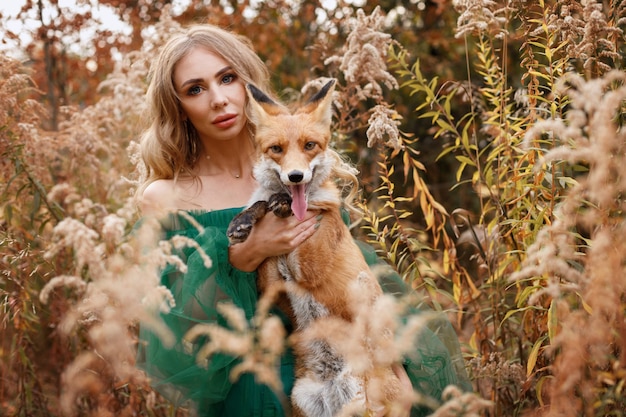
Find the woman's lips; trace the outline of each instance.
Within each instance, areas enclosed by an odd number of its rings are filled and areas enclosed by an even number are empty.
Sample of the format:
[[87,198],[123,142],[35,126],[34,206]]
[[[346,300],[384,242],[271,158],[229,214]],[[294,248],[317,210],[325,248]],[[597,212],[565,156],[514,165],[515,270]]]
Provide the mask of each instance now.
[[216,117],[213,122],[214,125],[220,128],[226,128],[230,127],[235,124],[237,118],[237,114],[226,114],[228,115],[224,115]]

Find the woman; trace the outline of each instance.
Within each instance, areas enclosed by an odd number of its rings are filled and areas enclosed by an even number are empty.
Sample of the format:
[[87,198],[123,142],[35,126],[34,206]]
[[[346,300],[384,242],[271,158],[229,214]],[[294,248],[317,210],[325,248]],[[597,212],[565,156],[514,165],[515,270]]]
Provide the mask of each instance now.
[[[190,401],[201,416],[284,416],[280,401],[270,389],[255,382],[253,376],[245,375],[233,382],[228,375],[238,359],[222,354],[213,355],[206,368],[197,365],[193,354],[187,354],[182,345],[182,335],[195,324],[202,322],[226,323],[215,308],[220,301],[229,301],[243,309],[248,319],[254,315],[257,298],[255,270],[266,258],[290,252],[315,232],[320,213],[308,212],[301,222],[293,216],[283,219],[271,214],[258,221],[245,242],[229,246],[225,231],[230,221],[246,204],[256,185],[251,173],[255,151],[252,139],[253,129],[246,117],[247,98],[244,85],[251,82],[265,92],[270,92],[268,71],[246,39],[210,25],[199,25],[173,36],[162,49],[151,70],[148,97],[152,124],[142,137],[142,155],[148,171],[147,180],[137,193],[144,214],[163,216],[163,238],[181,235],[195,239],[212,261],[212,266],[208,269],[195,249],[183,250],[181,256],[189,267],[184,274],[169,266],[162,272],[162,282],[173,292],[177,307],[163,318],[176,335],[178,342],[173,348],[165,348],[155,336],[142,330],[141,365],[152,378],[155,388],[175,403]],[[436,388],[425,387],[415,375],[426,372],[429,380],[435,372],[429,372],[426,362],[411,367],[406,364],[412,383],[430,395],[438,396],[446,385],[459,382],[447,348],[434,335],[427,345],[440,364],[435,366],[442,377]],[[294,377],[293,358],[288,351],[281,359],[280,375],[286,395],[290,394]],[[204,227],[202,233],[189,221],[190,217]],[[398,374],[409,384],[405,370],[399,367]]]

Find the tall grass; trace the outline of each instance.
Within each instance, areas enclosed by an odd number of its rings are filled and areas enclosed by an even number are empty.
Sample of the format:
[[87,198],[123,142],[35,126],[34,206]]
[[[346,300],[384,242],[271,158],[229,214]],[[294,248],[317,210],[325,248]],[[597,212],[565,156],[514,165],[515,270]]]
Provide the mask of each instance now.
[[[456,190],[475,195],[474,206],[460,207],[445,215],[455,239],[441,238],[440,259],[443,266],[436,279],[418,278],[414,283],[449,301],[467,350],[468,361],[477,392],[495,404],[489,415],[622,415],[626,409],[621,398],[623,367],[624,273],[622,244],[618,236],[624,224],[623,181],[624,132],[622,124],[624,108],[623,79],[622,65],[624,5],[565,1],[531,4],[522,2],[460,1],[454,3],[459,15],[457,35],[466,45],[467,80],[443,80],[425,78],[418,60],[412,64],[402,46],[392,49],[391,63],[404,87],[422,99],[414,114],[431,122],[435,129],[433,137],[444,142],[440,159],[453,157],[457,161]],[[372,223],[377,242],[386,237],[381,249],[407,247],[418,235],[394,222],[391,226]],[[520,43],[523,71],[519,79],[512,77],[508,59],[513,38]],[[387,203],[388,219],[400,219],[407,214]],[[415,279],[411,265],[403,270],[407,279]],[[384,167],[380,174],[386,184],[391,182]]]
[[[374,193],[365,196],[360,232],[408,283],[428,295],[432,307],[446,312],[458,331],[477,396],[466,397],[452,387],[435,415],[546,416],[618,416],[626,414],[623,392],[626,375],[624,238],[626,177],[624,115],[626,94],[624,64],[626,7],[621,1],[453,1],[459,16],[456,33],[466,60],[467,77],[457,80],[429,76],[406,48],[384,33],[384,18],[378,9],[368,17],[362,13],[345,21],[351,35],[325,63],[329,75],[339,78],[335,145],[369,155],[375,162]],[[160,399],[133,365],[137,322],[152,326],[167,342],[169,334],[156,317],[171,306],[168,292],[159,286],[157,271],[165,262],[178,263],[172,250],[188,241],[156,242],[150,223],[133,229],[138,218],[131,197],[134,181],[142,175],[134,141],[140,130],[148,59],[177,24],[165,17],[140,51],[127,55],[102,87],[102,100],[86,109],[65,109],[59,132],[46,132],[39,128],[43,107],[26,98],[33,85],[21,64],[0,54],[0,139],[2,186],[0,309],[3,336],[0,345],[0,402],[4,415],[184,415]],[[419,117],[441,149],[439,160],[455,168],[453,193],[464,194],[468,206],[454,207],[434,198],[418,150],[425,138],[403,130],[403,121]],[[412,94],[422,104],[402,115],[387,94],[391,89]],[[359,142],[354,132],[367,130],[368,144]],[[512,67],[511,55],[519,54],[521,67]],[[256,371],[258,363],[250,362],[248,371]],[[154,252],[141,250],[151,241]]]

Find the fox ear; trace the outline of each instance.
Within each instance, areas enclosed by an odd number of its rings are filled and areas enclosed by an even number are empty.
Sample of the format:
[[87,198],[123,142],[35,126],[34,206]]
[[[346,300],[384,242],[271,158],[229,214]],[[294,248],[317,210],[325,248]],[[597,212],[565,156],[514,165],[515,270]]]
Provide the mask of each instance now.
[[249,99],[249,110],[248,115],[251,122],[255,125],[260,125],[269,116],[285,113],[284,107],[274,101],[258,88],[252,84],[247,84],[246,87]]
[[312,115],[318,122],[323,124],[326,126],[330,126],[332,119],[332,110],[333,92],[335,87],[336,79],[332,79],[324,85],[319,91],[308,100],[304,107],[303,107],[297,112],[303,112]]
[[246,85],[250,98],[260,104],[265,104],[276,105],[276,103],[272,100],[263,92],[254,85],[250,83]]

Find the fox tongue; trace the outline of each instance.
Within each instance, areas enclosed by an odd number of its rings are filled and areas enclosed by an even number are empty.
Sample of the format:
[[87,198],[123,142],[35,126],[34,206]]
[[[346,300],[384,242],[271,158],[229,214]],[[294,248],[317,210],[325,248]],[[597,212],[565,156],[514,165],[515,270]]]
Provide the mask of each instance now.
[[297,184],[289,187],[292,195],[292,201],[291,208],[294,214],[298,220],[302,220],[304,218],[307,208],[307,204],[305,194],[305,184]]

